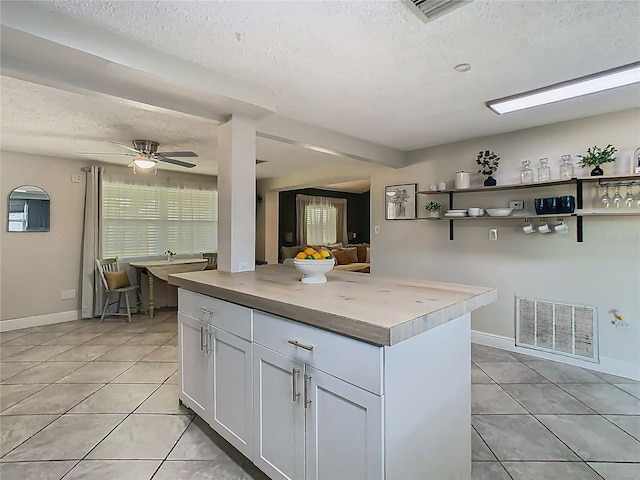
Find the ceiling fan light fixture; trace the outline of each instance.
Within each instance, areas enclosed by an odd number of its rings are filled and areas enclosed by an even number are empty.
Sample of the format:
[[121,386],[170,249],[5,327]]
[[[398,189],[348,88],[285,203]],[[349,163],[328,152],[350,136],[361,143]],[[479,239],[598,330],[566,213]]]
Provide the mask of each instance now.
[[137,167],[144,170],[150,169],[156,167],[157,163],[157,161],[149,157],[142,156],[138,156],[134,158],[132,163]]
[[640,62],[631,64],[549,86],[523,93],[486,102],[487,107],[499,115],[556,102],[603,91],[640,82]]

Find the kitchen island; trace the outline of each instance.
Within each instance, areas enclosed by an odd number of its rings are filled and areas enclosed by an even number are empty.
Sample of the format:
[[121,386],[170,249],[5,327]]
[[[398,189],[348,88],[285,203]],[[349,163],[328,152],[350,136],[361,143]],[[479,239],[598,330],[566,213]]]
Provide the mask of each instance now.
[[323,285],[301,284],[301,275],[291,266],[267,265],[250,272],[234,273],[210,271],[170,275],[169,282],[179,287],[180,401],[204,419],[210,426],[273,479],[463,479],[471,477],[470,389],[470,312],[496,300],[495,289],[403,278],[332,271]]

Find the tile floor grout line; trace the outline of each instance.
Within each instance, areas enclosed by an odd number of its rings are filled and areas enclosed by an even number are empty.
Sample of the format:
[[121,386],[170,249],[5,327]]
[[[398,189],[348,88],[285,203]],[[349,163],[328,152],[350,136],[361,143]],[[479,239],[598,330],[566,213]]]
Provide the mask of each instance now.
[[[57,417],[53,419],[32,435],[27,438],[19,444],[15,446],[10,450],[9,451],[4,453],[0,458],[1,459],[5,458],[7,455],[30,439],[35,435],[39,433],[50,425],[54,422],[61,418],[64,414],[51,414],[54,415],[58,415]],[[44,415],[49,415],[47,414],[41,414]]]
[[[508,395],[515,401],[524,408],[526,412],[538,422],[544,428],[559,441],[566,446],[568,450],[574,454],[583,463],[587,464],[588,467],[600,476],[581,456],[568,445],[548,427],[539,419],[537,418],[536,414],[531,413],[527,407],[521,403],[507,391],[505,390],[499,382],[492,377],[489,377],[493,379],[503,392],[504,391]],[[503,460],[502,460],[490,449],[501,465],[509,475],[509,472],[506,467],[502,464]],[[552,384],[552,382],[541,374],[530,367],[529,368],[533,371],[544,378],[548,380]],[[484,440],[478,431],[478,433],[484,442]],[[520,363],[526,366],[527,365],[520,361]],[[483,372],[489,376],[490,376],[487,372]],[[498,415],[505,415],[503,414],[495,414]],[[560,415],[558,414],[551,414],[554,415]],[[488,446],[487,442],[484,443]],[[549,384],[548,382],[543,384]]]
[[196,416],[196,414],[189,409],[192,413],[191,421],[189,423],[182,433],[171,448],[170,448],[165,457],[160,463],[157,468],[154,472],[150,479],[151,480],[153,479],[161,468],[163,464],[167,461],[169,456],[173,451],[176,447],[181,438],[186,434],[186,432],[190,425],[194,423]]
[[[622,427],[617,425],[606,417],[607,414],[602,414],[594,410],[572,394],[562,388],[561,384],[552,381],[543,374],[527,364],[522,360],[518,358],[511,361],[507,361],[500,358],[502,351],[487,347],[489,349],[481,352],[483,359],[490,358],[490,355],[495,352],[499,359],[495,362],[479,362],[480,364],[485,363],[507,363],[511,364],[517,362],[533,371],[542,378],[544,382],[539,381],[531,382],[520,382],[516,383],[506,382],[501,383],[496,381],[481,368],[477,362],[473,361],[473,356],[471,363],[477,367],[487,379],[491,383],[473,383],[473,385],[498,385],[500,391],[507,393],[508,397],[515,401],[517,405],[521,406],[524,413],[516,414],[508,414],[510,416],[516,416],[523,417],[527,416],[535,418],[536,424],[542,424],[543,428],[550,433],[549,440],[553,439],[558,440],[567,447],[569,451],[575,455],[575,459],[563,460],[500,460],[495,453],[493,448],[485,440],[472,423],[471,428],[478,436],[481,442],[486,446],[488,450],[493,456],[493,460],[472,460],[472,464],[495,464],[496,474],[499,467],[504,473],[504,478],[531,478],[529,477],[520,477],[516,471],[512,474],[505,465],[505,463],[514,464],[528,464],[528,467],[511,467],[517,469],[529,469],[528,471],[533,472],[537,469],[544,468],[545,463],[551,471],[572,468],[574,467],[562,467],[562,465],[569,464],[578,464],[585,474],[588,472],[594,472],[594,478],[604,478],[592,466],[566,444],[561,439],[542,423],[538,417],[545,415],[576,416],[578,415],[583,416],[602,417],[609,423],[613,424],[629,436],[633,445],[640,445],[640,443],[630,433],[625,431]],[[174,368],[177,364],[177,361],[164,362],[156,360],[144,360],[158,350],[160,346],[170,346],[175,347],[177,342],[177,334],[172,334],[169,339],[160,344],[150,345],[155,348],[142,357],[127,362],[133,363],[128,368],[111,379],[107,382],[99,382],[102,386],[94,392],[88,395],[74,406],[70,407],[68,411],[62,414],[54,414],[56,418],[45,426],[41,428],[38,432],[32,434],[20,444],[21,445],[58,420],[63,417],[70,417],[76,415],[87,415],[89,414],[80,412],[76,413],[70,413],[70,411],[96,394],[108,385],[125,385],[121,383],[113,383],[125,373],[131,369],[137,366],[141,367],[155,363],[160,369],[160,364],[174,364],[166,369],[174,371],[162,379],[151,383],[144,383],[148,378],[140,378],[132,383],[143,385],[153,385],[152,391],[134,407],[132,407],[130,412],[123,414],[122,420],[115,425],[108,433],[95,439],[96,443],[84,456],[82,459],[71,462],[73,464],[67,472],[61,475],[65,478],[71,478],[73,471],[79,472],[85,470],[81,470],[79,466],[83,460],[88,461],[87,457],[100,445],[104,443],[106,439],[113,434],[114,430],[121,426],[129,417],[134,416],[143,417],[149,415],[178,416],[184,413],[174,413],[174,409],[169,413],[164,413],[144,412],[136,413],[144,404],[149,401],[152,396],[157,394],[161,388],[165,386],[173,388],[176,388],[175,381],[168,383],[171,378],[177,375],[178,386],[179,384],[179,371]],[[587,410],[594,413],[571,413],[567,414],[561,413],[547,413],[535,414],[531,413],[529,409],[511,393],[507,389],[509,385],[550,385],[561,390],[561,391],[577,401],[579,405],[584,405]],[[87,340],[81,344],[72,346],[72,348],[83,345],[97,338],[104,336],[103,341],[107,341],[110,335],[122,333],[135,333],[133,336],[121,344],[115,345],[114,349],[125,345],[130,341],[137,338],[140,341],[146,334],[168,334],[176,331],[169,326],[169,323],[176,324],[176,311],[171,311],[166,317],[161,320],[156,316],[157,321],[150,322],[143,316],[138,317],[141,325],[134,326],[128,328],[144,328],[144,331],[136,332],[130,332],[126,329],[129,324],[123,322],[109,330],[104,332],[90,340]],[[190,421],[186,421],[186,425],[164,457],[156,460],[154,460],[159,462],[149,480],[157,476],[163,465],[168,466],[173,462],[167,458],[176,450],[178,442],[185,438],[188,429],[196,420],[195,414],[189,410]],[[252,478],[251,470],[246,469],[252,466],[250,460],[240,458],[231,457],[225,452],[226,458],[221,462],[230,462],[240,469],[241,472],[237,478]],[[635,398],[635,396],[625,391],[612,382],[616,380],[607,380],[597,376],[602,382],[565,382],[583,385],[587,388],[592,385],[611,385]],[[91,333],[89,327],[96,325],[95,322],[85,324],[81,323],[75,324],[74,329],[61,334],[60,336],[68,335],[80,329],[87,328],[86,332]],[[601,461],[595,460],[590,463],[604,463],[612,465],[629,465],[629,468],[638,467],[640,467],[640,463],[634,462],[621,462]],[[0,458],[0,466],[4,465],[28,463],[36,464],[41,462],[50,463],[63,461],[60,459],[41,461],[36,460],[31,462],[4,462]],[[106,363],[99,359],[113,350],[112,349],[89,361],[79,362],[85,364],[77,368],[79,369],[91,363]],[[47,360],[34,362],[34,365],[20,373],[26,372],[32,368],[38,365],[53,363],[58,363],[52,358]],[[213,432],[210,428],[203,423],[199,422],[197,426],[199,430],[205,433],[208,431]],[[54,382],[50,383],[46,383],[44,388],[51,385],[72,385],[63,383],[55,383],[73,372],[70,372]],[[505,416],[506,414],[494,413],[496,414],[474,414],[474,416],[482,417],[497,416]],[[193,464],[193,462],[205,461],[194,458],[187,458],[189,459],[179,461],[188,464]],[[118,462],[125,461],[125,459],[98,459],[94,461],[111,461],[117,464]],[[491,467],[483,467],[483,469],[478,471],[478,475],[485,473],[489,473]],[[167,408],[168,411],[171,407],[170,404],[163,401],[159,409]],[[610,414],[624,416],[630,418],[635,418],[640,416],[629,413],[630,414]],[[38,392],[36,391],[24,398],[14,404],[15,406]],[[155,339],[159,338],[158,343],[162,342],[162,335],[155,337],[149,337]],[[0,415],[0,422],[3,417],[7,418],[13,415]],[[40,332],[37,331],[29,333],[49,333],[45,330]],[[221,445],[230,446],[223,439]],[[4,358],[0,363],[15,363],[13,362],[7,362]],[[535,410],[536,403],[532,403],[532,409]],[[99,478],[106,478],[98,474],[95,480]],[[576,367],[582,370],[592,372],[581,367]],[[166,327],[158,326],[166,322]],[[158,353],[159,358],[163,358],[159,351]],[[216,444],[213,437],[209,438]],[[9,377],[9,380],[19,374]],[[500,443],[494,445],[500,448]],[[12,451],[19,447],[19,445],[11,450]],[[546,360],[546,362],[553,363],[552,361]],[[2,382],[3,387],[6,382]],[[514,387],[513,391],[518,391]],[[81,385],[86,383],[74,384]],[[522,388],[523,392],[527,389]],[[527,398],[522,396],[523,400]],[[21,470],[12,470],[18,472]],[[473,479],[478,480],[475,476]],[[636,384],[639,382],[631,382]],[[536,467],[536,464],[541,465]],[[103,324],[97,324],[98,325],[105,325]],[[518,379],[516,376],[514,379]],[[536,475],[532,473],[530,475]]]

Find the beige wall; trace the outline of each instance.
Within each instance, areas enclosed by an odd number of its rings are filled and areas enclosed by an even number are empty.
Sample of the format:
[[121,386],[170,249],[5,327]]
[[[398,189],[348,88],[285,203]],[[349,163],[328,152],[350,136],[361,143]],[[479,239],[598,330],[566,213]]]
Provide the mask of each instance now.
[[[85,173],[80,169],[90,163],[76,160],[2,151],[0,157],[0,193],[3,224],[0,236],[0,321],[30,317],[66,313],[58,321],[73,319],[80,306],[80,276]],[[7,233],[7,198],[13,188],[26,184],[36,185],[47,191],[51,200],[51,232]],[[185,180],[216,184],[216,177],[177,172],[160,171],[158,175],[158,181]],[[175,305],[175,288],[157,283],[155,292],[156,306]],[[76,299],[60,300],[61,290],[76,289],[77,295]],[[107,171],[130,175],[130,170],[126,167],[106,165]],[[71,183],[71,174],[82,174],[82,183]],[[143,285],[143,297],[147,286]]]
[[[4,320],[64,312],[78,311],[79,299],[60,300],[60,290],[79,289],[84,191],[84,174],[81,170],[83,163],[79,161],[1,151],[0,158],[2,175],[0,181],[2,204],[2,221],[0,249],[1,262],[0,319]],[[39,186],[49,194],[51,202],[51,227],[49,232],[7,232],[7,199],[12,189],[27,184]],[[71,174],[82,174],[83,183],[71,183]]]
[[[540,157],[550,157],[553,178],[557,178],[561,154],[582,154],[588,146],[612,144],[618,147],[620,161],[605,167],[605,173],[630,173],[632,151],[640,145],[640,110],[636,109],[473,140],[412,152],[413,165],[383,176],[372,176],[371,195],[372,254],[376,260],[372,265],[373,274],[388,274],[497,287],[499,301],[473,314],[472,326],[473,330],[514,338],[514,295],[597,306],[599,311],[600,356],[640,371],[640,217],[612,217],[584,218],[584,243],[575,242],[576,218],[569,219],[570,232],[566,235],[525,235],[521,230],[524,222],[517,220],[481,220],[459,221],[455,223],[455,240],[449,242],[448,221],[384,221],[384,185],[418,182],[418,190],[428,190],[430,185],[444,178],[452,188],[454,172],[464,169],[474,172],[473,181],[480,186],[483,177],[476,175],[475,157],[480,150],[494,150],[502,159],[496,178],[500,184],[517,183],[522,159],[530,159],[535,172]],[[524,199],[531,208],[533,198],[576,193],[573,186],[539,189],[455,195],[455,208],[508,206],[509,199]],[[611,325],[611,309],[621,311],[631,323],[630,328],[617,328]],[[437,198],[446,206],[448,197],[419,195],[418,214],[424,216],[424,203]],[[488,242],[488,229],[498,228],[498,242]],[[587,207],[596,193],[592,186],[585,191]],[[380,226],[380,234],[374,235],[375,224]],[[633,195],[640,193],[637,186]]]

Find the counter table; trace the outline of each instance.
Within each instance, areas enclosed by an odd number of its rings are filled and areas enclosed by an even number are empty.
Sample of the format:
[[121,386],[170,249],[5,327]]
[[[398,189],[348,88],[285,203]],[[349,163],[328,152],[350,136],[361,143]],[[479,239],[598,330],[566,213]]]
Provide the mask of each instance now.
[[326,284],[301,284],[301,275],[291,266],[267,265],[253,271],[233,274],[219,270],[169,275],[169,283],[179,286],[179,357],[181,376],[180,401],[204,419],[214,429],[272,479],[469,479],[471,470],[470,381],[470,312],[496,300],[495,289],[403,278],[334,271],[328,273]]

